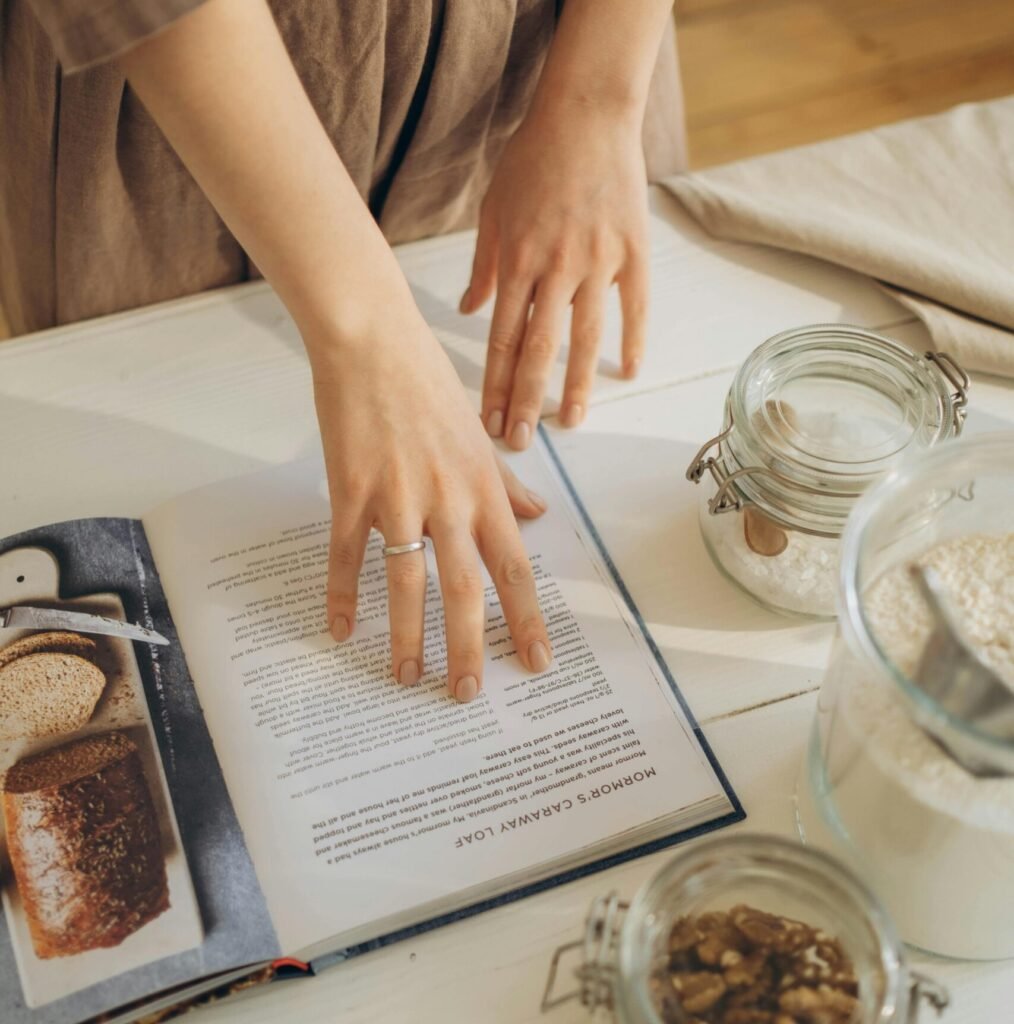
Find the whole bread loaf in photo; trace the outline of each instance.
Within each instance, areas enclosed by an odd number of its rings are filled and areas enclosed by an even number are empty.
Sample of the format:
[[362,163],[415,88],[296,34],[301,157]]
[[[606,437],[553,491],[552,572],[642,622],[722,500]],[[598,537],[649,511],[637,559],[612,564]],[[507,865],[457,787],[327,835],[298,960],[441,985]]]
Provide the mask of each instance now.
[[3,808],[10,859],[37,956],[43,959],[77,954],[89,950],[116,946],[169,907],[168,886],[156,812],[144,775],[138,748],[125,733],[111,732],[74,741],[19,761],[7,771],[3,785]]
[[85,658],[75,654],[43,652],[25,654],[0,666],[0,740],[58,735],[76,730],[89,721],[106,685],[106,677],[97,666]]

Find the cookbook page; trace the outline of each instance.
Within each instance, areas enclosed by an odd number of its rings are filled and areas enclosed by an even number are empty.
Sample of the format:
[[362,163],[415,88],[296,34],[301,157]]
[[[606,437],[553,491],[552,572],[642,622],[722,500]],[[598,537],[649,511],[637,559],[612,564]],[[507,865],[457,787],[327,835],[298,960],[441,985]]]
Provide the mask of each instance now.
[[85,1019],[218,971],[271,957],[278,945],[225,787],[141,524],[127,519],[88,519],[47,526],[0,540],[0,608],[16,606],[77,612],[138,623],[160,632],[170,642],[162,647],[115,636],[51,629],[0,629],[0,901],[0,1020],[7,1024],[64,1024]]
[[482,695],[465,706],[447,696],[441,604],[435,564],[430,559],[426,615],[426,674],[415,688],[405,689],[390,679],[384,559],[374,534],[362,573],[358,622],[352,639],[338,646],[330,638],[324,616],[330,511],[322,466],[313,460],[203,489],[159,508],[145,520],[209,725],[284,951],[289,952],[555,859],[706,801],[719,801],[715,817],[730,809],[724,791],[601,560],[594,555],[543,440],[529,452],[509,457],[515,472],[550,503],[546,515],[521,525],[553,645],[555,661],[545,673],[532,677],[519,664],[493,586],[486,588],[488,662]]

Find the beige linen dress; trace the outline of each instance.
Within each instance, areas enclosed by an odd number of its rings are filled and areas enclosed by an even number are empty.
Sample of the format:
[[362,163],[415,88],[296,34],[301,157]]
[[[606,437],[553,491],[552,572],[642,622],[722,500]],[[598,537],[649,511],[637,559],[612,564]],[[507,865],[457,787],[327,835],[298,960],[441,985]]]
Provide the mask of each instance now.
[[[203,0],[0,0],[0,304],[16,334],[240,282],[257,273],[138,100],[112,58],[198,5]],[[471,226],[502,147],[524,116],[554,31],[559,0],[269,0],[281,34],[320,120],[389,241],[395,243]],[[644,133],[650,178],[660,178],[681,168],[684,160],[682,110],[674,41],[670,32],[661,46]]]

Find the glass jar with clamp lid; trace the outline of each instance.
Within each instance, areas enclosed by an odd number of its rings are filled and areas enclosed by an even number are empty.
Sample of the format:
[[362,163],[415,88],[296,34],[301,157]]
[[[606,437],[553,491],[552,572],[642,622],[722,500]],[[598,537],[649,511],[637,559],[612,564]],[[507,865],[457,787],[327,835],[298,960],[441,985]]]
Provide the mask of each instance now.
[[700,523],[704,540],[716,566],[757,600],[779,611],[829,618],[834,616],[841,533],[848,516],[860,496],[904,457],[961,433],[970,379],[949,355],[930,351],[921,355],[887,337],[862,328],[843,325],[816,325],[783,332],[758,347],[738,370],[728,393],[721,432],[702,446],[687,470],[687,478],[701,486]]

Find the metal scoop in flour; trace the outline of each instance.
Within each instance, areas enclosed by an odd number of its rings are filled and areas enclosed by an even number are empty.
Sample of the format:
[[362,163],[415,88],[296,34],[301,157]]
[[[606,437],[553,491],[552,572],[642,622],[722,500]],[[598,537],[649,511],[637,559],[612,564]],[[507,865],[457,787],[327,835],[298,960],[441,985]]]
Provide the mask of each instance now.
[[941,581],[933,569],[913,564],[909,571],[931,613],[933,629],[926,643],[913,680],[947,715],[941,715],[927,709],[917,709],[916,715],[921,727],[929,733],[968,771],[979,776],[1014,775],[1014,689],[977,655],[965,638],[963,630]]

